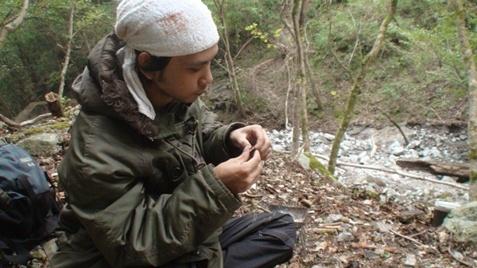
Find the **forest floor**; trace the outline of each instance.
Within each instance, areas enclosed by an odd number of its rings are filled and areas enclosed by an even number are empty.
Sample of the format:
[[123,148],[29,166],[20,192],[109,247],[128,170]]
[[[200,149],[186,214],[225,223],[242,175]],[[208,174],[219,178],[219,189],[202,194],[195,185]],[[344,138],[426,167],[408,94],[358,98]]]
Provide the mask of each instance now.
[[[477,267],[477,245],[457,242],[448,231],[441,227],[432,226],[433,211],[432,200],[426,193],[412,196],[412,202],[389,198],[390,188],[398,192],[403,185],[399,182],[389,182],[393,175],[381,174],[374,176],[359,170],[348,170],[338,169],[338,176],[342,178],[345,187],[330,182],[304,168],[286,152],[289,146],[280,143],[279,139],[286,139],[285,113],[290,118],[290,107],[286,107],[287,84],[283,62],[278,59],[268,60],[242,72],[242,83],[249,91],[245,97],[248,109],[246,118],[239,118],[226,111],[232,98],[230,91],[219,81],[206,97],[208,104],[225,122],[238,120],[248,123],[261,123],[272,135],[277,150],[266,163],[259,182],[242,196],[243,205],[236,215],[273,210],[281,205],[307,211],[299,232],[299,238],[293,259],[280,268],[314,267],[406,267]],[[381,107],[368,104],[374,102],[373,96],[364,94],[365,103],[360,105],[353,123],[355,129],[366,129],[360,135],[371,129],[378,139],[387,136],[389,140],[381,141],[381,149],[402,150],[403,155],[425,151],[431,156],[434,147],[452,152],[453,147],[460,147],[454,154],[441,154],[443,159],[457,155],[448,160],[465,161],[465,157],[458,157],[465,153],[465,139],[460,139],[461,135],[454,134],[439,136],[436,131],[418,146],[421,151],[401,145],[396,146],[395,141],[402,140],[395,127],[393,135],[383,135],[381,128],[392,125],[380,112]],[[324,102],[324,111],[318,112],[311,108],[310,125],[311,131],[320,131],[316,152],[327,155],[330,141],[321,136],[335,132],[339,122],[336,118],[343,103],[333,103],[331,94]],[[38,156],[37,161],[57,181],[57,168],[67,146],[69,137],[67,130],[72,118],[71,112],[70,118],[62,121],[49,120],[40,124],[41,131],[52,131],[64,138],[61,142],[62,148],[58,153]],[[362,162],[386,165],[388,160],[395,160],[396,153],[378,153],[377,158],[370,155],[362,155],[364,141],[353,137],[343,143],[350,148],[339,159],[356,164]],[[403,113],[395,119],[410,129],[410,139],[422,139],[424,135],[412,129],[413,124],[423,129],[435,128],[433,121],[428,121],[425,113]],[[440,118],[438,124],[447,125],[452,133],[453,123],[462,130],[462,112],[465,108],[462,101],[453,108],[440,111],[432,110],[436,118]],[[53,240],[33,251],[34,258],[29,267],[46,267],[50,255],[56,248]],[[32,126],[15,133],[3,132],[0,127],[0,135],[15,136],[12,140],[17,141],[38,132],[31,129],[39,126]],[[408,181],[406,188],[439,188],[424,182]],[[436,144],[436,138],[445,142],[448,137],[456,138],[455,142]],[[387,186],[374,188],[370,192],[368,186],[383,183]],[[409,110],[418,110],[414,103],[409,103]],[[414,192],[402,195],[403,199],[409,198]],[[61,191],[57,193],[62,201],[65,195]],[[359,175],[366,179],[356,184]],[[380,178],[370,180],[369,176]]]
[[[270,160],[266,162],[259,182],[242,196],[243,204],[236,215],[273,210],[284,206],[306,211],[299,233],[299,238],[293,259],[280,268],[315,267],[372,267],[376,266],[387,267],[477,267],[477,244],[457,242],[448,231],[441,227],[432,227],[433,212],[428,200],[412,199],[412,206],[389,198],[381,198],[387,194],[383,191],[369,191],[365,188],[350,184],[345,187],[330,182],[316,174],[305,169],[287,153],[275,151]],[[55,249],[55,243],[52,239],[33,251],[34,258],[28,267],[46,267],[50,255]],[[57,180],[56,170],[65,152],[61,149],[57,154],[37,156],[37,160],[53,179]],[[53,129],[61,123],[56,120],[49,120],[40,124],[43,129]],[[54,129],[56,133],[64,138],[62,146],[68,143],[69,136],[66,129]],[[18,133],[4,133],[7,137],[13,134],[19,137],[26,135]],[[63,200],[65,195],[61,191],[57,194]],[[36,126],[23,129],[27,132]]]
[[301,228],[295,256],[289,264],[282,267],[428,267],[475,267],[477,256],[477,245],[456,242],[444,228],[432,226],[432,208],[425,202],[414,201],[412,208],[389,200],[383,202],[380,197],[381,193],[377,195],[369,193],[360,188],[347,188],[339,187],[305,170],[285,153],[274,153],[272,159],[266,163],[261,179],[254,188],[243,195],[244,205],[239,213],[269,210],[269,205],[275,205],[307,208],[307,215]]
[[[258,183],[251,189],[242,195],[243,205],[236,215],[274,210],[273,206],[283,206],[306,211],[305,217],[300,225],[299,236],[294,256],[290,262],[279,267],[283,268],[314,267],[441,267],[477,267],[477,244],[457,242],[447,230],[442,227],[434,227],[432,223],[433,213],[427,202],[414,201],[412,207],[406,206],[388,199],[384,203],[380,197],[383,193],[375,194],[358,187],[345,188],[330,182],[304,169],[286,153],[275,152],[266,163]],[[51,252],[56,250],[52,240],[34,251],[35,258],[28,267],[45,267]],[[59,155],[39,157],[40,164],[56,179],[56,167],[63,156]],[[59,198],[64,199],[63,193],[59,192]]]

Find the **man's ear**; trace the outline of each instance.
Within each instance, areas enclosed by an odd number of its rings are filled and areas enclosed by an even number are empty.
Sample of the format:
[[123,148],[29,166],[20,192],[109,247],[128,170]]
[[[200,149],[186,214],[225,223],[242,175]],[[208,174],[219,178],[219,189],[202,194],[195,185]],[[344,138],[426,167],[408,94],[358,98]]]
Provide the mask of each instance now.
[[149,61],[151,60],[151,56],[149,53],[145,52],[140,52],[137,56],[137,63],[139,72],[147,79],[150,80],[152,80],[154,76],[154,72],[144,70],[144,67],[148,65]]

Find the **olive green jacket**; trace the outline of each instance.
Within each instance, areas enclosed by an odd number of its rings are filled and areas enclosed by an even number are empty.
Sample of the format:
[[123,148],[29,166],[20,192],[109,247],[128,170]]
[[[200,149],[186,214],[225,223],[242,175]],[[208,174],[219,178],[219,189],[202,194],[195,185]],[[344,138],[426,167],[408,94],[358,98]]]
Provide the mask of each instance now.
[[149,267],[204,260],[208,260],[208,267],[222,267],[222,253],[217,239],[222,226],[240,205],[240,200],[227,189],[223,183],[214,177],[213,168],[233,155],[229,151],[227,140],[230,131],[244,125],[236,124],[225,126],[217,124],[213,116],[199,100],[189,106],[177,102],[159,111],[155,120],[150,120],[137,112],[137,107],[123,82],[120,69],[121,55],[116,56],[116,52],[123,44],[113,35],[109,35],[99,43],[90,55],[88,66],[75,82],[73,88],[82,107],[71,130],[72,140],[59,169],[60,182],[67,195],[68,205],[62,215],[62,222],[68,231],[68,240],[60,246],[60,250],[50,264],[55,267]]

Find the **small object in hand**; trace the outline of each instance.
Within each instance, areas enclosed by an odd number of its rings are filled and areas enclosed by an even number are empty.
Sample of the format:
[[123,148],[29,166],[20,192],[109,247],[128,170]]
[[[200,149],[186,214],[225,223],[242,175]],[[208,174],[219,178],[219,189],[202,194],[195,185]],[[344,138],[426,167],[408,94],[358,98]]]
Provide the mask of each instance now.
[[249,159],[247,160],[249,160],[253,157],[255,152],[257,149],[254,147],[252,147],[252,149],[250,151]]

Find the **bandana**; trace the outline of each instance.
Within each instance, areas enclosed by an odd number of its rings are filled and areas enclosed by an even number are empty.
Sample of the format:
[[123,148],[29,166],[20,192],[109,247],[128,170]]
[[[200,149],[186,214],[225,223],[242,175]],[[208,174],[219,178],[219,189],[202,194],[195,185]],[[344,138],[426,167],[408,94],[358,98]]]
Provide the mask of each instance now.
[[136,70],[136,57],[135,50],[147,52],[154,56],[161,57],[169,57],[189,55],[203,51],[215,45],[219,40],[219,35],[210,11],[200,0],[123,0],[118,4],[115,32],[118,37],[126,42],[126,46],[119,50],[118,53],[124,53],[124,59],[122,67],[125,81],[130,92],[138,104],[139,112],[154,120],[156,115],[153,106],[147,97]]

